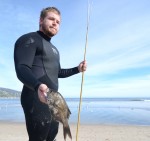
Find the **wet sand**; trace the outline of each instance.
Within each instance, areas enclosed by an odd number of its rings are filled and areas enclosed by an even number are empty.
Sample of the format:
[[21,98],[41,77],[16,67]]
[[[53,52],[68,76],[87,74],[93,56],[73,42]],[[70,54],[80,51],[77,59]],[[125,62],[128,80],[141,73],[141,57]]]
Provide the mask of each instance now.
[[[79,128],[78,137],[78,141],[149,141],[150,139],[150,126],[135,126],[117,125],[80,125]],[[0,141],[28,141],[28,138],[27,133],[25,127],[25,123],[4,122],[3,122],[1,120],[0,125]],[[71,124],[70,126],[73,138],[72,141],[76,141],[76,126],[75,124]],[[61,126],[60,124],[59,132],[56,138],[57,140],[58,141],[64,141],[63,136],[62,124]],[[67,137],[67,141],[70,141],[69,137],[68,139]]]

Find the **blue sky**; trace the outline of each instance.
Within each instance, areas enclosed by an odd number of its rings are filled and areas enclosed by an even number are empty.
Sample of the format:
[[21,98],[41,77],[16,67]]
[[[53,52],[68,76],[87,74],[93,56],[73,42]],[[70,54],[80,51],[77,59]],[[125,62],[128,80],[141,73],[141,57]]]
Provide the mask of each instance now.
[[[88,64],[88,69],[85,73],[83,91],[83,97],[135,97],[150,96],[150,7],[150,0],[102,0],[93,0],[91,16],[89,29],[88,44],[86,59]],[[0,40],[0,87],[10,88],[21,91],[22,85],[16,77],[13,58],[14,44],[18,37],[26,33],[36,31],[38,30],[39,14],[44,7],[53,6],[57,7],[62,12],[62,20],[59,33],[52,39],[52,43],[57,47],[60,52],[61,62],[62,68],[68,68],[76,66],[83,60],[87,20],[87,0],[44,0],[29,1],[17,0],[5,0],[0,5],[1,10],[0,15],[1,22],[0,25],[0,31],[1,35]],[[79,74],[68,78],[59,80],[59,91],[66,97],[79,97],[80,93],[81,79],[81,74]]]

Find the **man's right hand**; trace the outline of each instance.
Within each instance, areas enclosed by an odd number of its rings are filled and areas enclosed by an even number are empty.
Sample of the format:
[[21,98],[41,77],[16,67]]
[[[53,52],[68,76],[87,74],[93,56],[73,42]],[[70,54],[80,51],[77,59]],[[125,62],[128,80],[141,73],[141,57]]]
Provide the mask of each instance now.
[[38,88],[38,97],[40,101],[46,104],[47,104],[46,96],[48,95],[46,95],[48,90],[48,89],[47,85],[43,84],[40,84]]

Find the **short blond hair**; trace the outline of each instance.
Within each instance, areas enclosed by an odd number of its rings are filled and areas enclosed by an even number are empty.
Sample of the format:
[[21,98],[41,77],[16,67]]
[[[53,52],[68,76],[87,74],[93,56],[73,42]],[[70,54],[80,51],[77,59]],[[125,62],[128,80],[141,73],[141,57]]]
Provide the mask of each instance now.
[[56,13],[61,16],[61,14],[59,10],[55,7],[48,7],[46,8],[45,8],[41,11],[40,18],[44,19],[47,15],[48,12],[52,12]]

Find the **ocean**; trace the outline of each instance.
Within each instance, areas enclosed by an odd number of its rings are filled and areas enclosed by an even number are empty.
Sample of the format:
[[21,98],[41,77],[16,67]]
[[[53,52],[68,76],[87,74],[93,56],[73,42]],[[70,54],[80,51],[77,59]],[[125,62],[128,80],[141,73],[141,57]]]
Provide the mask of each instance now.
[[[150,126],[150,98],[82,98],[81,110],[80,117],[80,124],[98,124],[117,125],[133,125],[146,126]],[[20,102],[20,99],[5,98],[1,98],[0,101],[0,121],[25,122],[24,115]],[[79,99],[77,98],[66,98],[66,101],[72,113],[69,120],[70,123],[77,123],[78,111]]]

